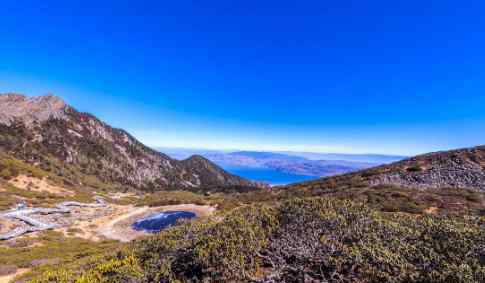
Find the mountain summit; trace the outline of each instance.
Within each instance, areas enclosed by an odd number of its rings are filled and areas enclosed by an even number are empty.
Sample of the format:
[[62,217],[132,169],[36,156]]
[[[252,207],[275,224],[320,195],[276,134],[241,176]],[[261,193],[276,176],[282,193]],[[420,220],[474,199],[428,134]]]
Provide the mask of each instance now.
[[101,182],[150,190],[158,190],[168,188],[198,188],[216,186],[254,186],[254,183],[228,173],[205,158],[197,156],[183,161],[178,161],[145,146],[125,131],[111,127],[90,114],[78,112],[58,97],[52,95],[28,98],[22,94],[0,94],[0,150],[17,158],[39,166],[46,170],[53,171],[71,181],[79,181],[78,175],[88,176],[97,179]]
[[28,98],[23,95],[12,93],[0,95],[0,123],[10,125],[15,120],[19,120],[28,125],[35,121],[43,122],[51,118],[56,118],[58,119],[65,118],[65,112],[68,107],[62,99],[53,95],[51,95]]

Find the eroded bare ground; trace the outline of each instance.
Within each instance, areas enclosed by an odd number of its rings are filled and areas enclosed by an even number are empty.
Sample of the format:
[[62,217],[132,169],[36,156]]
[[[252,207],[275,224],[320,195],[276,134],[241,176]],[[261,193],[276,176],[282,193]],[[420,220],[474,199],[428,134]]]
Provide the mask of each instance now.
[[13,219],[1,218],[0,219],[0,234],[3,234],[8,232],[18,227],[23,223],[17,223],[19,222]]
[[16,187],[21,189],[34,191],[39,192],[44,192],[62,196],[71,196],[75,194],[73,192],[61,187],[52,184],[45,178],[41,179],[29,176],[24,175],[20,175],[9,181],[9,183]]
[[[11,269],[12,270],[7,270],[5,271],[10,273],[3,275],[0,272],[0,283],[8,283],[13,281],[16,277],[20,276],[25,273],[29,271],[29,269],[25,268],[21,268],[19,269],[13,266]],[[0,269],[4,269],[1,267],[0,265]]]

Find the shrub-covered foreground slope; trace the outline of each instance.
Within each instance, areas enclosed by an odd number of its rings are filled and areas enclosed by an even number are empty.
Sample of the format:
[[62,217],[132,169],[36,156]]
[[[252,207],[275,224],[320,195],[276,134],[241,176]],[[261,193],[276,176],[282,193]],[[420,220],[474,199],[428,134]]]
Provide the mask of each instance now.
[[448,282],[485,282],[485,219],[479,216],[463,215],[419,215],[396,212],[381,212],[359,202],[322,197],[310,198],[294,198],[272,206],[260,205],[250,205],[241,207],[209,220],[200,220],[183,224],[146,239],[135,242],[117,253],[82,264],[73,264],[50,270],[31,282],[226,282]]

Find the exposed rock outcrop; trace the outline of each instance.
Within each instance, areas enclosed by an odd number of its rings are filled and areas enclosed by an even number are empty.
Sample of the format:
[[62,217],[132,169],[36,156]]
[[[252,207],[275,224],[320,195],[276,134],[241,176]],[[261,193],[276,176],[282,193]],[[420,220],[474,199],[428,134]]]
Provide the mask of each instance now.
[[369,177],[369,181],[371,185],[378,185],[382,184],[425,189],[430,188],[463,188],[476,189],[485,191],[485,147],[482,146],[473,148],[426,154],[376,169],[378,174]]
[[65,113],[68,107],[63,100],[58,97],[51,95],[29,98],[19,94],[11,93],[8,94],[0,95],[0,123],[9,125],[16,120],[24,122],[27,125],[31,125],[34,121],[43,122],[52,119],[65,119],[66,115]]
[[485,192],[485,146],[425,154],[391,164],[360,171],[355,173],[347,174],[308,182],[296,185],[296,187],[318,190],[324,190],[343,186],[348,188],[355,187],[367,186],[390,185],[400,187],[424,189],[457,188],[479,190]]

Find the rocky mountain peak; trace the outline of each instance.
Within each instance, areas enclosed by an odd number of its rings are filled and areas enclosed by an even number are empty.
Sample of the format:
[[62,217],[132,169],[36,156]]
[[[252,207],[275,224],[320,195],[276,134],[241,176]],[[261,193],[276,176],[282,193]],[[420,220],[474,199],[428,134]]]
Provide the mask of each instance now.
[[34,121],[43,122],[51,118],[61,119],[65,117],[65,112],[68,106],[61,98],[50,94],[45,96],[29,97],[21,94],[13,93],[7,93],[5,94],[0,94],[0,123],[9,125],[16,120],[23,122],[28,125],[32,124]]
[[[208,160],[200,156],[196,156],[184,161],[178,161],[147,147],[123,130],[113,128],[90,114],[79,112],[65,103],[61,98],[52,95],[33,97],[10,93],[0,95],[0,150],[21,159],[45,167],[52,166],[52,157],[59,164],[53,168],[47,168],[59,175],[73,175],[72,171],[96,178],[105,183],[131,187],[147,190],[158,190],[168,188],[176,188],[224,186],[255,186],[256,184],[228,173]],[[70,172],[56,172],[70,166]],[[74,175],[73,179],[80,179]]]
[[193,155],[183,161],[188,162],[201,162],[203,163],[209,161],[206,158],[200,155]]

